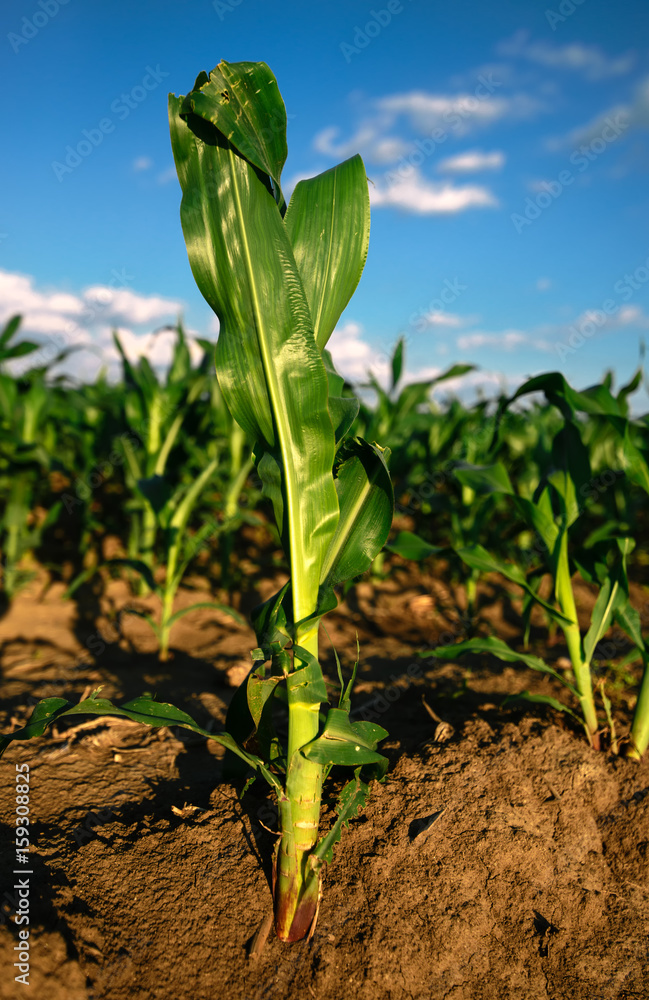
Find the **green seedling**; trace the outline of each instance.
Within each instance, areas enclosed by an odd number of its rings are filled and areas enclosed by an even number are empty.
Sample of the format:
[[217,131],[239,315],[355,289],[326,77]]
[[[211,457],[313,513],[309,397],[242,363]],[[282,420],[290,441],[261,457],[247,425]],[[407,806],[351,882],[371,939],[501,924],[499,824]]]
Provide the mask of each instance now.
[[[3,561],[3,590],[10,600],[33,575],[20,566],[25,557],[37,547],[45,529],[55,523],[61,510],[61,502],[53,504],[40,522],[30,523],[40,486],[52,467],[52,458],[56,453],[56,433],[50,414],[52,391],[46,381],[48,366],[32,368],[17,379],[6,370],[5,363],[35,354],[41,346],[28,340],[14,341],[20,322],[20,316],[14,316],[0,334],[0,474],[4,480],[7,497],[1,517]],[[60,361],[65,355],[64,351],[53,360]]]
[[[450,658],[469,652],[485,652],[510,662],[516,661],[553,676],[568,688],[580,707],[580,718],[591,746],[599,750],[601,730],[594,699],[593,660],[599,644],[614,621],[621,626],[638,649],[644,649],[639,616],[629,601],[627,560],[636,543],[620,526],[608,521],[579,545],[573,542],[594,481],[588,450],[582,439],[582,427],[576,415],[583,410],[609,429],[609,435],[618,440],[622,459],[631,454],[633,461],[623,461],[627,472],[640,481],[645,474],[638,464],[637,448],[627,418],[606,386],[597,386],[584,394],[575,392],[557,372],[528,381],[502,408],[528,392],[544,391],[550,403],[558,407],[564,422],[554,437],[540,480],[531,498],[516,490],[503,463],[455,469],[458,480],[483,496],[497,494],[509,498],[520,518],[541,542],[538,555],[544,555],[543,565],[530,568],[523,560],[519,565],[503,560],[477,544],[456,550],[466,564],[482,572],[497,572],[523,589],[526,636],[529,632],[529,617],[533,604],[541,607],[563,632],[572,668],[573,680],[568,680],[539,657],[518,653],[498,638],[474,638],[450,647],[439,647],[428,655]],[[573,579],[575,571],[599,590],[587,632],[582,636],[578,620]],[[631,754],[643,754],[648,734],[642,728],[644,716],[644,681],[631,739]],[[540,598],[538,587],[545,572],[551,575],[553,592],[550,602]],[[571,709],[549,696],[524,694],[528,700],[546,703],[574,715]],[[610,705],[600,684],[603,708],[610,719]]]

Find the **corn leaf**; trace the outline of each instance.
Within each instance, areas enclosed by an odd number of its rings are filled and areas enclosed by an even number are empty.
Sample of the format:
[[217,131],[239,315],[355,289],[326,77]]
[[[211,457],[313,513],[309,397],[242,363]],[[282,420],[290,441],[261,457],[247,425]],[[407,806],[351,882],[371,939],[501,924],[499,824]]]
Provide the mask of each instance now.
[[283,207],[285,203],[281,190],[280,177],[287,155],[286,132],[286,112],[275,77],[268,66],[262,62],[245,62],[229,63],[223,61],[208,75],[203,73],[199,77],[192,92],[184,99],[181,110],[183,117],[193,114],[215,126],[240,154],[271,178],[278,206]]
[[393,508],[393,490],[386,462],[389,452],[374,444],[369,444],[360,438],[343,445],[338,454],[341,463],[337,466],[335,482],[340,510],[338,523],[323,564],[321,582],[321,593],[366,571],[387,540],[391,525]]
[[333,850],[335,846],[341,840],[343,828],[349,825],[349,820],[356,816],[366,803],[370,791],[368,783],[361,778],[363,767],[357,767],[354,771],[354,777],[345,784],[338,798],[335,808],[338,818],[326,836],[320,840],[311,855],[310,863],[317,871],[323,863],[330,863],[333,857]]
[[311,314],[316,341],[321,350],[325,346],[341,314],[358,285],[366,260],[369,246],[370,212],[368,185],[362,158],[357,155],[313,178],[300,181],[293,192],[284,220]]
[[528,691],[525,691],[519,694],[507,696],[502,703],[502,708],[514,701],[525,701],[532,704],[539,704],[546,705],[562,713],[569,715],[582,726],[584,725],[583,719],[561,702],[551,696],[542,694],[533,694]]
[[469,566],[482,572],[496,572],[523,588],[530,597],[543,608],[555,621],[568,625],[571,621],[552,605],[542,599],[529,583],[524,573],[516,565],[503,561],[492,555],[479,545],[474,545],[455,549],[462,560]]
[[13,741],[23,741],[42,735],[54,721],[65,716],[88,715],[126,717],[136,722],[154,727],[180,726],[219,743],[236,754],[266,778],[272,787],[281,790],[280,782],[264,765],[260,758],[243,750],[228,733],[214,734],[198,725],[188,714],[170,704],[155,701],[150,695],[142,695],[120,706],[114,705],[110,700],[99,697],[99,691],[94,691],[89,697],[75,705],[62,698],[44,699],[37,704],[26,726],[14,732],[0,737],[0,757]]
[[412,532],[402,530],[390,544],[386,546],[387,550],[401,556],[403,558],[419,562],[423,561],[433,555],[436,555],[444,551],[443,547],[432,545]]
[[563,684],[578,698],[578,694],[575,688],[559,673],[538,657],[530,654],[520,653],[510,648],[504,641],[492,636],[483,638],[473,638],[453,645],[438,647],[432,650],[420,652],[418,656],[425,658],[432,656],[444,659],[454,659],[465,653],[484,653],[492,655],[505,662],[520,662],[537,671],[552,676]]

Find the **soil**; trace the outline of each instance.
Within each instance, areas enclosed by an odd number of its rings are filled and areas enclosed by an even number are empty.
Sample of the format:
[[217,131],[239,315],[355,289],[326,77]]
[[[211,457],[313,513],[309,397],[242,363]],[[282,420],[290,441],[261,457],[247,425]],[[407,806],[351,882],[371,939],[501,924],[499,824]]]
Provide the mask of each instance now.
[[[462,588],[442,583],[443,571],[419,574],[398,561],[387,580],[358,583],[327,622],[322,662],[334,688],[333,642],[349,672],[359,636],[362,656],[355,696],[359,716],[372,717],[391,733],[382,746],[391,763],[386,782],[374,785],[365,811],[351,822],[327,872],[317,926],[311,941],[283,946],[271,930],[264,948],[251,958],[253,936],[270,912],[270,865],[276,817],[270,796],[258,781],[245,793],[218,744],[178,729],[152,730],[120,719],[64,720],[38,741],[12,745],[1,762],[1,998],[25,997],[25,988],[13,981],[16,942],[13,831],[15,766],[30,765],[31,868],[31,988],[49,1000],[179,1000],[266,1000],[313,997],[322,1000],[541,1000],[649,998],[649,764],[590,749],[575,722],[549,708],[503,698],[524,690],[564,697],[554,679],[483,657],[453,663],[414,654],[478,629],[520,644],[520,606],[498,579],[480,585],[477,615],[468,617]],[[184,708],[204,725],[222,728],[228,703],[245,670],[254,634],[215,611],[191,611],[172,634],[173,660],[160,664],[146,622],[117,612],[134,604],[125,583],[111,580],[102,594],[65,602],[60,585],[31,584],[0,621],[2,733],[23,724],[36,700],[56,694],[75,700],[97,685],[118,702],[147,690]],[[566,665],[560,636],[549,642],[541,619],[532,628],[532,648],[561,669]],[[628,732],[634,698],[609,675],[618,735]],[[179,608],[209,595],[187,589],[178,596]],[[579,610],[586,616],[593,597],[584,587]],[[323,831],[333,820],[332,802],[323,811]],[[248,597],[267,597],[280,578]],[[345,776],[333,772],[331,796]]]

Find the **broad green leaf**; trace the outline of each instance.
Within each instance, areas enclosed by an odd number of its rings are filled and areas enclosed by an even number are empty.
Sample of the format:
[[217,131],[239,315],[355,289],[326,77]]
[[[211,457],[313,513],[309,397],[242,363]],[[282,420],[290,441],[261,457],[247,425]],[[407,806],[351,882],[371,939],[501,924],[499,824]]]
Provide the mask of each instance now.
[[277,686],[284,678],[279,676],[261,677],[258,671],[248,677],[246,687],[247,702],[261,756],[267,761],[277,757],[281,751],[272,721],[272,699],[276,692]]
[[287,628],[287,621],[286,606],[290,604],[290,580],[274,595],[262,604],[256,606],[251,613],[251,623],[256,635],[258,644],[266,660],[270,659],[271,653],[270,644],[278,644],[283,647],[289,642],[290,634]]
[[567,529],[575,522],[584,509],[583,492],[592,478],[588,452],[574,423],[567,421],[555,437],[552,444],[552,457],[555,469],[548,477],[548,481],[560,497],[562,513],[564,517],[563,528]]
[[300,751],[307,759],[323,764],[354,765],[377,763],[384,759],[382,755],[375,752],[376,744],[388,735],[387,731],[378,725],[367,722],[351,723],[347,713],[340,709],[332,708],[328,711],[323,731],[319,737],[302,747]]
[[514,502],[524,520],[537,531],[547,548],[551,556],[554,551],[560,534],[560,530],[554,518],[549,488],[546,486],[531,500],[516,495]]
[[528,691],[525,691],[519,694],[507,696],[502,703],[503,707],[511,702],[522,700],[532,704],[539,704],[546,705],[562,713],[569,715],[582,726],[584,725],[583,719],[561,702],[551,696],[542,694],[533,694]]
[[178,324],[176,328],[177,338],[174,347],[172,359],[167,376],[167,385],[172,385],[175,383],[183,383],[186,379],[191,370],[191,359],[182,324]]
[[337,373],[330,354],[328,350],[323,349],[323,359],[328,379],[328,390],[329,394],[328,407],[334,430],[336,446],[342,440],[351,427],[359,413],[360,403],[356,397],[343,395],[345,380]]
[[316,342],[321,349],[325,346],[340,316],[355,290],[360,279],[368,253],[370,221],[368,184],[362,159],[357,155],[313,178],[300,181],[293,192],[284,221],[310,310]]
[[114,705],[110,700],[99,697],[99,692],[95,691],[86,699],[75,705],[61,698],[52,698],[43,700],[37,704],[28,723],[23,728],[0,737],[0,757],[12,741],[30,739],[43,734],[48,726],[57,719],[66,716],[87,715],[127,717],[139,723],[156,727],[179,726],[193,731],[207,738],[214,740],[233,752],[262,774],[273,788],[280,790],[281,786],[277,778],[266,768],[261,759],[243,750],[228,733],[214,734],[198,725],[188,714],[170,704],[158,702],[148,695],[142,695],[120,706]]
[[474,545],[455,549],[458,556],[469,566],[482,572],[497,572],[521,587],[560,624],[569,624],[570,620],[554,607],[539,596],[536,590],[531,587],[523,571],[513,564],[505,562],[490,554],[481,545]]
[[19,328],[22,316],[18,314],[10,318],[0,334],[0,348],[5,348],[13,336]]
[[514,490],[511,483],[509,475],[505,467],[501,462],[486,466],[475,466],[464,463],[458,463],[453,469],[453,473],[460,483],[469,487],[480,495],[484,494],[499,493],[510,495],[514,495]]
[[453,365],[448,369],[439,375],[432,378],[430,384],[432,385],[436,385],[450,379],[455,378],[476,370],[476,365],[464,363],[459,363]]
[[295,644],[293,648],[295,656],[301,660],[305,665],[292,672],[287,680],[291,692],[290,697],[291,704],[297,704],[315,706],[327,701],[327,692],[320,665],[318,661],[309,651]]
[[[354,772],[354,777],[346,783],[341,792],[335,807],[338,818],[327,835],[320,840],[310,857],[310,864],[317,869],[321,867],[322,863],[330,863],[333,857],[333,850],[335,846],[341,840],[343,828],[349,825],[349,820],[355,817],[365,804],[369,795],[369,785],[362,778],[362,767],[357,767]],[[316,858],[318,863],[314,863]]]
[[203,609],[216,610],[228,616],[241,625],[245,625],[247,621],[236,610],[227,605],[218,602],[208,601],[204,601],[195,603],[176,612],[169,618],[168,625],[170,626],[182,617],[192,611]]
[[404,338],[400,337],[395,348],[391,361],[391,390],[395,389],[401,377],[403,367],[404,353]]
[[156,515],[160,516],[171,497],[171,486],[168,480],[162,476],[158,475],[138,479],[136,483],[137,488],[149,503]]
[[222,393],[235,419],[257,440],[258,468],[273,501],[276,518],[290,560],[295,617],[302,620],[314,611],[323,560],[338,519],[338,506],[332,473],[335,443],[328,407],[328,382],[325,367],[314,337],[309,310],[284,224],[274,199],[253,166],[240,156],[214,126],[204,129],[199,139],[178,115],[181,99],[170,97],[170,123],[174,155],[183,193],[181,216],[190,262],[199,288],[220,319],[220,331],[216,349],[217,372]]
[[194,89],[185,97],[179,112],[185,119],[192,113],[207,122],[211,122],[242,155],[271,178],[278,204],[282,209],[285,204],[281,190],[280,177],[287,155],[286,132],[286,110],[274,75],[264,62],[243,62],[231,63],[222,60],[209,75],[201,74]]
[[507,405],[527,394],[535,392],[543,392],[550,403],[557,406],[568,420],[578,411],[589,413],[594,415],[619,414],[619,405],[604,386],[598,386],[584,392],[578,392],[571,387],[560,372],[551,372],[534,377],[523,384],[505,404]]
[[200,494],[212,477],[219,465],[218,457],[208,463],[189,488],[171,516],[170,522],[170,526],[180,532],[184,532],[188,521]]
[[437,555],[445,550],[443,547],[432,545],[412,532],[406,531],[401,531],[389,545],[386,545],[386,549],[406,559],[418,562],[423,561],[433,555]]
[[157,591],[158,587],[154,579],[151,568],[147,564],[140,560],[127,558],[114,558],[106,562],[106,566],[125,566],[138,572],[144,579],[149,587],[153,591]]
[[425,658],[432,656],[444,659],[454,659],[465,653],[483,653],[491,655],[505,662],[521,662],[532,669],[552,676],[563,684],[578,698],[578,694],[575,688],[559,673],[538,657],[530,654],[520,653],[512,649],[503,641],[494,636],[482,638],[473,638],[453,645],[440,647],[419,653],[420,657]]
[[638,611],[628,602],[626,604],[615,609],[614,614],[615,619],[620,626],[627,634],[632,641],[641,651],[645,649],[646,643],[642,635],[642,620]]
[[391,525],[394,505],[392,486],[386,463],[387,452],[374,444],[370,445],[360,438],[344,444],[339,451],[340,463],[337,467],[335,481],[340,510],[339,519],[322,567],[321,582],[324,588],[331,588],[366,571],[387,540]]

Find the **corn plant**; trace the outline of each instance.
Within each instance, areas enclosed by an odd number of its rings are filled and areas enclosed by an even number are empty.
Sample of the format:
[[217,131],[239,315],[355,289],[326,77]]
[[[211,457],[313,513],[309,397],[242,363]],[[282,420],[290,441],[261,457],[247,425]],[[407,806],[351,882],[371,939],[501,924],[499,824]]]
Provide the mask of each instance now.
[[[552,676],[566,686],[580,707],[582,723],[591,746],[599,750],[601,730],[594,698],[593,659],[601,640],[613,622],[618,622],[647,661],[639,616],[629,602],[627,560],[635,545],[628,526],[609,521],[590,533],[584,544],[574,544],[574,528],[586,508],[594,479],[578,413],[585,412],[600,423],[618,443],[618,457],[628,478],[646,487],[649,478],[628,417],[604,383],[582,394],[573,390],[558,372],[527,381],[509,401],[502,403],[502,409],[526,393],[541,391],[562,413],[563,425],[556,434],[537,488],[530,498],[516,489],[502,461],[483,467],[467,465],[454,471],[459,481],[482,495],[498,494],[510,498],[520,518],[541,543],[537,555],[545,555],[541,566],[530,566],[525,558],[517,566],[477,545],[460,548],[457,553],[470,566],[482,572],[498,572],[524,590],[524,621],[529,635],[529,614],[536,603],[563,631],[572,669],[574,683],[549,666],[542,658],[514,651],[497,637],[473,638],[452,646],[438,647],[429,654],[450,659],[467,652],[487,652],[504,661],[518,661]],[[572,580],[575,571],[599,590],[586,635],[581,635]],[[642,755],[649,742],[646,671],[631,736],[631,755]],[[575,715],[570,708],[550,696],[525,693],[523,697]],[[545,572],[551,575],[553,590],[552,601],[542,600],[538,588]],[[610,730],[614,729],[609,702],[602,683],[598,687]]]
[[[135,365],[130,362],[116,333],[114,343],[121,357],[125,387],[124,414],[129,434],[122,435],[121,440],[125,453],[129,484],[133,492],[133,498],[129,506],[131,527],[128,546],[129,559],[153,570],[158,524],[150,493],[165,476],[170,456],[177,443],[188,412],[206,386],[208,375],[209,355],[205,355],[198,369],[192,369],[190,354],[182,326],[178,324],[173,356],[164,382],[160,381],[147,358],[142,356]],[[141,576],[142,582],[146,585],[146,576]]]
[[[201,73],[187,97],[169,97],[172,147],[183,194],[181,218],[191,266],[198,286],[221,321],[215,359],[222,394],[235,419],[254,440],[257,471],[272,507],[290,569],[290,581],[252,616],[257,636],[252,670],[228,713],[227,732],[213,737],[180,711],[144,697],[118,708],[96,695],[74,707],[58,698],[40,702],[26,728],[4,738],[0,751],[12,740],[39,735],[54,718],[77,713],[120,714],[154,725],[183,724],[223,743],[268,781],[278,800],[280,830],[274,860],[273,893],[276,931],[281,941],[299,941],[312,931],[317,914],[323,865],[330,859],[343,827],[365,802],[370,779],[384,776],[388,761],[375,749],[387,733],[374,723],[349,721],[352,679],[345,683],[339,670],[340,692],[336,707],[330,707],[318,653],[319,623],[337,603],[334,587],[366,570],[387,539],[394,504],[385,453],[377,444],[347,437],[358,410],[358,402],[343,395],[343,380],[336,372],[325,345],[362,274],[369,241],[369,197],[363,161],[358,155],[316,177],[298,183],[287,207],[281,188],[281,172],[286,156],[286,113],[275,78],[264,63],[220,63],[211,74]],[[318,840],[322,786],[333,765],[352,766],[354,776],[341,789],[334,826]],[[274,722],[284,703],[288,709],[288,736],[279,738]],[[258,755],[246,749],[254,735]]]
[[[52,457],[56,452],[56,430],[48,415],[52,398],[50,389],[46,381],[47,367],[35,368],[16,378],[5,369],[6,363],[30,355],[38,350],[39,345],[30,341],[12,341],[20,325],[20,316],[14,316],[0,333],[0,461],[2,465],[2,476],[6,481],[7,499],[2,513],[3,589],[9,600],[33,575],[21,567],[21,560],[39,544],[43,531],[57,520],[61,507],[60,502],[54,504],[40,521],[33,522],[35,500],[51,466]],[[62,360],[63,353],[54,360]]]
[[229,521],[219,522],[211,518],[207,520],[191,536],[187,530],[189,520],[217,468],[219,457],[211,460],[191,484],[170,492],[169,485],[163,477],[154,477],[138,483],[154,516],[154,522],[162,537],[163,559],[163,582],[158,582],[146,563],[130,559],[111,559],[113,565],[126,565],[140,573],[150,589],[160,600],[160,611],[158,619],[145,611],[130,606],[128,613],[136,615],[146,621],[158,639],[160,660],[165,661],[169,658],[169,646],[172,626],[183,616],[198,609],[219,610],[240,623],[244,621],[236,611],[223,603],[214,601],[200,601],[174,611],[174,601],[186,569],[204,544],[217,538],[220,532],[229,528]]

